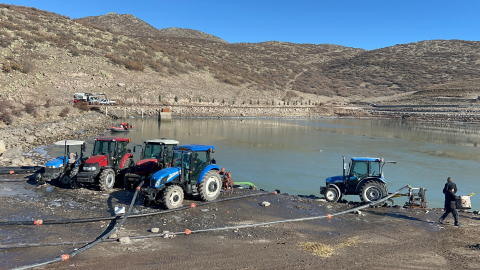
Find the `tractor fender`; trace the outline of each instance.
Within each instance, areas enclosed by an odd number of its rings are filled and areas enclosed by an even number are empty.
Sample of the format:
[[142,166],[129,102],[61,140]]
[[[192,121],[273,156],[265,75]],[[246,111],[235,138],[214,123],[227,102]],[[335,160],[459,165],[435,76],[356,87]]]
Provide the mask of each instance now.
[[359,193],[363,185],[368,181],[375,181],[383,185],[385,189],[386,195],[388,192],[388,191],[386,183],[387,182],[380,178],[366,178],[364,179],[356,185],[356,193]]
[[220,170],[218,165],[214,164],[209,164],[211,165],[206,166],[200,174],[198,180],[198,184],[200,184],[202,182],[205,175],[205,174],[211,170],[215,170],[219,171]]
[[124,155],[119,165],[119,169],[123,168],[123,166],[128,158],[134,157],[133,156],[133,154],[129,153],[128,153]]
[[342,193],[340,189],[337,185],[333,184],[329,184],[328,186],[327,184],[327,188],[332,187],[336,189],[340,197],[343,193],[343,191]]

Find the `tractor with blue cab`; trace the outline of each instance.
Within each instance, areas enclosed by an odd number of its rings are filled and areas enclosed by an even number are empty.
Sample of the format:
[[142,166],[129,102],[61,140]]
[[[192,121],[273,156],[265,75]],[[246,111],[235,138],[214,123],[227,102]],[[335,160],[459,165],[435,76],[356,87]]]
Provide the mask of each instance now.
[[388,195],[388,190],[385,178],[382,170],[384,165],[387,163],[397,163],[394,161],[386,161],[381,158],[376,158],[362,157],[360,158],[352,157],[348,167],[343,156],[343,175],[330,177],[326,179],[326,186],[320,188],[320,194],[324,194],[325,198],[328,202],[336,202],[341,199],[343,195],[359,195],[362,202],[367,202],[367,203],[379,200]]
[[210,145],[205,145],[191,144],[189,145],[183,145],[175,147],[172,164],[172,166],[159,171],[153,174],[150,178],[149,187],[143,188],[142,192],[144,196],[144,204],[161,203],[168,209],[176,208],[182,206],[185,195],[190,196],[198,195],[203,201],[210,201],[214,200],[219,196],[222,185],[219,169],[211,155],[214,151],[214,146]]
[[[54,159],[47,162],[42,170],[36,177],[36,181],[37,185],[41,185],[45,184],[47,180],[57,179],[59,184],[62,186],[66,186],[70,183],[70,178],[73,174],[74,169],[79,167],[83,162],[83,155],[85,151],[86,147],[86,142],[77,140],[62,140],[54,143],[55,146],[64,146],[64,155],[58,157]],[[70,146],[79,147],[80,155],[76,152],[71,151]]]

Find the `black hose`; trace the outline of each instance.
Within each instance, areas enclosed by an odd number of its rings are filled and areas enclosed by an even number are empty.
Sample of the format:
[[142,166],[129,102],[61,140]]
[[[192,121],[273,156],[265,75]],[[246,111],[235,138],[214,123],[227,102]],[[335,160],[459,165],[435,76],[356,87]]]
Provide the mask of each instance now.
[[[107,217],[97,217],[76,219],[62,220],[46,220],[24,221],[6,221],[0,222],[0,226],[25,225],[45,225],[64,224],[81,223],[102,221],[119,219],[125,216],[111,216]],[[203,202],[196,204],[198,206],[208,205],[209,204],[233,200],[262,195],[271,194],[271,191],[266,193],[259,193],[251,194],[240,196],[232,197],[218,200]],[[182,210],[187,209],[192,207],[190,206],[186,206],[173,209],[157,211],[149,213],[131,215],[127,218],[134,218],[143,217],[161,214]]]
[[[71,257],[73,257],[91,248],[107,239],[109,236],[115,232],[124,224],[132,210],[137,196],[140,190],[138,187],[135,192],[131,202],[128,210],[121,221],[110,231],[101,237],[81,248],[76,250],[70,254],[65,254],[51,260],[40,263],[19,267],[14,269],[18,270],[25,269],[30,269],[43,266],[57,262],[67,260]],[[140,187],[143,185],[143,180],[139,186]]]
[[7,167],[0,167],[0,174],[12,174],[12,171],[14,174],[27,173],[31,173],[36,172],[44,167],[40,166],[25,166],[17,167],[13,166],[9,166]]
[[[302,218],[279,220],[275,221],[241,225],[219,228],[202,229],[194,231],[186,232],[179,232],[167,233],[173,235],[178,235],[196,233],[208,232],[225,230],[234,229],[246,228],[270,225],[282,223],[303,221],[320,219],[327,218],[344,214],[356,211],[384,202],[400,192],[402,189],[409,188],[408,184],[407,186],[401,188],[397,191],[382,199],[378,201],[374,201],[367,204],[346,210],[332,214],[325,215],[319,216],[315,216]],[[88,243],[90,241],[86,241],[78,240],[80,241],[56,242],[37,243],[27,244],[0,245],[0,249],[2,249],[32,247],[55,246],[62,245],[71,245]],[[165,233],[159,233],[157,234],[141,235],[129,236],[130,239],[142,239],[149,238],[162,237],[166,235]],[[104,242],[111,242],[118,241],[118,238],[111,239],[105,239]]]

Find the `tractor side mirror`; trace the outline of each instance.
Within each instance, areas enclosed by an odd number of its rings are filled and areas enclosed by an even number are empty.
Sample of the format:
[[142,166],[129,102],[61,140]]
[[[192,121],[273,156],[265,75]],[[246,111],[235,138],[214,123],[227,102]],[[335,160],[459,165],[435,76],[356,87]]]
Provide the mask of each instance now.
[[344,166],[343,167],[344,170],[347,170],[348,168],[347,163],[343,163]]
[[133,152],[136,152],[136,146],[133,147]]
[[86,149],[86,142],[84,142],[81,147],[81,151],[84,152]]

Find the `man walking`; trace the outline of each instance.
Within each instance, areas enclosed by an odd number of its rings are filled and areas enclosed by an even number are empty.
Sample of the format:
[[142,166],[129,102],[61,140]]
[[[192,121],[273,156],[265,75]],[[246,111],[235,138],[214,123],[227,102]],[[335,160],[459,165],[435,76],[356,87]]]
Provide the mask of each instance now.
[[453,216],[455,221],[454,225],[457,226],[461,226],[458,221],[458,214],[456,208],[456,198],[455,193],[456,195],[457,189],[456,184],[452,181],[451,177],[448,177],[443,192],[445,195],[445,213],[440,217],[439,222],[439,223],[443,224],[443,220],[445,219],[450,212]]

